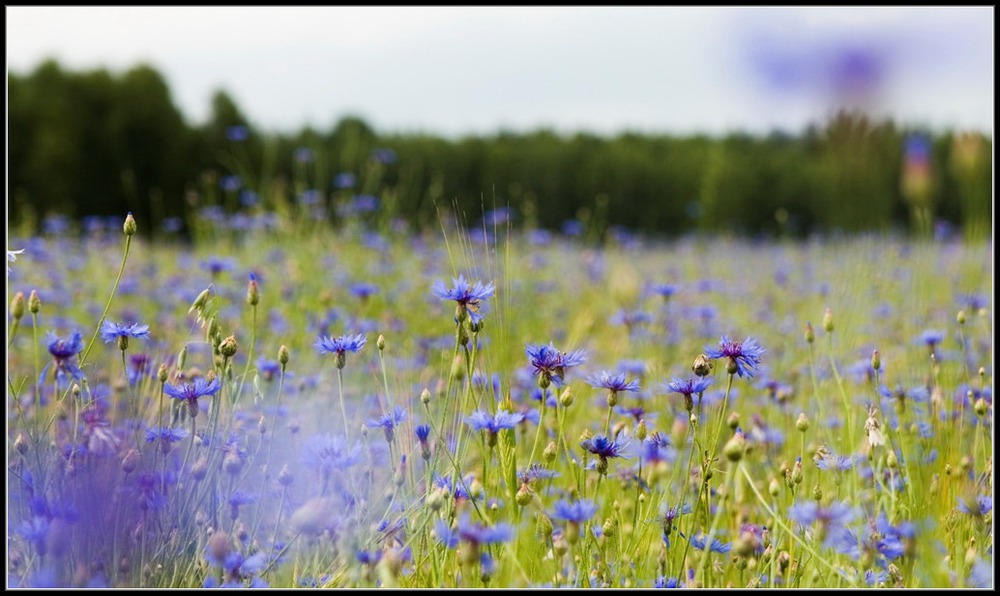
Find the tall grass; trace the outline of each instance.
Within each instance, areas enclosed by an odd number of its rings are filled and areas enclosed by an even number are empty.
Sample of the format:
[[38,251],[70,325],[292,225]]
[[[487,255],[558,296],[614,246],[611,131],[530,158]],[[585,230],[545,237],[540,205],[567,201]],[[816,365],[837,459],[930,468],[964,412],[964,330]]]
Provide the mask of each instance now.
[[[24,249],[8,277],[8,296],[38,294],[32,310],[8,309],[8,586],[154,587],[247,586],[388,587],[992,587],[992,246],[868,236],[793,244],[692,237],[659,244],[622,234],[602,249],[494,221],[465,226],[442,214],[440,231],[417,233],[355,221],[335,229],[297,213],[283,213],[262,229],[232,228],[230,220],[206,221],[194,245],[131,238],[125,262],[121,232],[11,239],[11,246]],[[698,368],[712,383],[689,403],[668,388],[670,380],[694,380],[696,359],[719,348],[721,338],[763,348],[757,370],[735,371],[724,356]],[[95,344],[55,359],[47,337],[97,336],[102,320],[149,325],[149,338]],[[545,383],[525,348],[550,344],[557,353],[586,356]],[[431,291],[435,281],[450,289],[459,276],[492,287],[466,308]],[[342,355],[316,348],[319,339],[361,337],[367,341]],[[621,374],[640,388],[610,396],[600,373]],[[188,401],[169,394],[214,381],[219,389]]]

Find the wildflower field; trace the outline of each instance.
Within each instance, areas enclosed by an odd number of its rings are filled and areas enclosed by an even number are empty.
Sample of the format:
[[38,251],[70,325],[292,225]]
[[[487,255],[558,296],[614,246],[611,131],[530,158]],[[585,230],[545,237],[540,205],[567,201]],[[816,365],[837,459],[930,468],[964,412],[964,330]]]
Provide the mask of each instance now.
[[146,223],[124,217],[86,232],[9,238],[7,396],[8,587],[665,587],[886,588],[993,587],[993,263],[992,244],[873,236],[794,242],[695,237],[657,243],[622,234],[600,248],[565,235],[498,225],[444,225],[428,233],[350,224],[336,229],[278,218],[266,226],[238,228],[211,220],[192,245],[133,234]]

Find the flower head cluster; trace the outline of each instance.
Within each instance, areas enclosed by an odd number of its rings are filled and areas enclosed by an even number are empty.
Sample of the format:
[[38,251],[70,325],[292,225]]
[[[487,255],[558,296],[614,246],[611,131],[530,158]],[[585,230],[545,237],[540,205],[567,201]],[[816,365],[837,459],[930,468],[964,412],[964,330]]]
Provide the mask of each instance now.
[[350,352],[355,353],[359,352],[366,342],[366,338],[363,333],[354,335],[345,335],[336,337],[326,336],[320,336],[314,345],[320,353],[330,353],[335,355],[337,369],[343,369],[346,363],[346,353]]
[[149,339],[149,326],[136,323],[126,324],[114,322],[110,320],[105,320],[102,325],[100,331],[100,335],[105,343],[117,340],[118,347],[123,351],[127,349],[129,338]]
[[211,396],[218,392],[221,388],[221,384],[218,378],[213,379],[209,381],[202,377],[198,377],[191,383],[185,383],[177,386],[165,383],[163,387],[164,393],[173,398],[184,401],[189,406],[189,415],[193,418],[197,416],[198,410],[198,400],[200,397]]
[[496,445],[497,439],[497,435],[501,429],[511,429],[515,428],[517,424],[524,420],[524,414],[519,412],[511,412],[503,410],[498,411],[494,416],[485,411],[478,410],[465,419],[466,424],[475,430],[484,430],[488,432],[488,442],[491,447]]
[[586,360],[586,354],[581,350],[577,350],[566,353],[558,351],[552,343],[545,345],[530,344],[526,346],[526,354],[529,359],[529,364],[533,367],[535,375],[539,377],[538,384],[544,389],[553,383],[557,386],[562,386],[566,369],[583,364]]
[[624,392],[637,392],[640,388],[640,382],[634,379],[627,382],[625,372],[615,373],[607,371],[603,371],[587,379],[588,384],[597,388],[604,388],[613,393]]
[[458,278],[452,278],[453,285],[450,289],[440,280],[435,281],[432,287],[432,291],[435,296],[444,300],[452,300],[456,302],[456,321],[460,323],[467,319],[474,324],[479,324],[483,317],[483,302],[494,294],[494,282],[484,284],[479,281],[473,282],[466,280],[464,276],[460,274]]
[[662,386],[662,389],[669,393],[678,393],[684,396],[684,403],[686,411],[691,412],[693,408],[694,403],[692,395],[696,393],[700,395],[712,385],[712,379],[706,376],[701,376],[696,378],[681,379],[675,378]]
[[728,374],[736,374],[742,377],[752,378],[754,374],[758,369],[764,350],[751,336],[742,341],[734,341],[723,335],[718,347],[705,346],[705,354],[712,359],[728,358],[729,362],[727,370]]
[[474,547],[482,545],[509,541],[513,536],[513,529],[510,524],[502,523],[492,526],[481,525],[471,521],[466,513],[459,520],[455,528],[451,528],[444,520],[437,520],[435,527],[435,534],[440,542],[449,548],[457,548],[460,543],[466,543]]
[[367,427],[372,428],[383,428],[387,442],[391,443],[394,439],[394,430],[397,425],[406,420],[406,410],[400,406],[396,406],[392,411],[382,413],[378,418],[371,418],[366,420]]
[[53,356],[54,360],[45,366],[40,374],[39,383],[43,383],[51,366],[54,365],[56,378],[60,379],[67,374],[77,381],[83,379],[84,373],[73,359],[84,349],[84,340],[81,332],[77,331],[65,338],[59,337],[49,332],[50,341],[48,345],[48,351]]
[[596,514],[597,508],[596,504],[592,501],[585,499],[574,501],[569,501],[561,499],[554,504],[553,509],[550,513],[551,518],[567,522],[566,530],[564,534],[567,540],[570,544],[574,544],[579,538],[580,524],[586,522]]
[[602,434],[595,437],[581,441],[580,446],[585,450],[597,456],[599,459],[596,465],[597,472],[604,475],[607,473],[608,464],[607,460],[611,458],[620,458],[625,457],[622,453],[625,447],[625,443],[612,440]]

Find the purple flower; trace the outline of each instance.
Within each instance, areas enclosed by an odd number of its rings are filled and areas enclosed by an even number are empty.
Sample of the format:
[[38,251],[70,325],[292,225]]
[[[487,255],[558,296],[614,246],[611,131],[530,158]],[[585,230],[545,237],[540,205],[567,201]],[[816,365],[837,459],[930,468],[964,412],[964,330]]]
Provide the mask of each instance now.
[[984,495],[980,495],[975,499],[968,502],[961,498],[958,499],[957,511],[978,517],[984,516],[992,510],[992,497]]
[[669,393],[678,393],[688,398],[697,393],[702,393],[712,385],[713,381],[710,377],[700,377],[696,378],[680,379],[675,378],[660,387]]
[[486,544],[510,541],[513,535],[513,529],[510,524],[502,523],[495,526],[485,526],[470,521],[467,514],[463,514],[454,530],[443,520],[437,520],[435,527],[435,534],[440,542],[449,548],[456,548],[461,541],[475,547]]
[[503,410],[498,411],[496,415],[491,415],[488,413],[480,410],[475,412],[466,418],[465,422],[475,430],[486,430],[492,435],[496,434],[502,429],[512,429],[525,418],[521,412],[516,413]]
[[330,353],[335,355],[337,368],[342,369],[346,363],[346,352],[356,353],[366,344],[366,337],[362,334],[355,335],[345,335],[334,338],[330,336],[320,336],[314,345],[320,353]]
[[301,451],[300,462],[325,476],[334,470],[344,470],[361,461],[361,448],[357,445],[348,445],[347,440],[341,436],[328,434],[310,436],[305,442]]
[[105,320],[102,325],[100,331],[100,335],[105,343],[117,340],[119,348],[123,350],[127,349],[129,338],[134,338],[149,339],[149,326],[136,323],[126,324],[120,324],[109,320]]
[[545,468],[538,464],[532,464],[526,469],[517,472],[518,479],[521,484],[528,484],[533,481],[539,479],[548,479],[558,477],[559,473]]
[[598,435],[594,437],[580,442],[580,446],[591,453],[603,459],[625,457],[621,454],[625,447],[624,443],[611,440],[603,435]]
[[526,354],[529,359],[529,364],[534,368],[534,375],[539,377],[538,385],[544,389],[552,383],[562,387],[565,370],[571,367],[578,366],[586,361],[586,356],[583,351],[577,350],[567,353],[559,352],[551,343],[547,345],[530,344],[526,346]]
[[[15,251],[8,250],[7,255],[8,263],[16,262],[17,256],[25,252],[24,248],[19,250],[13,250]],[[11,273],[10,265],[8,265],[8,273]]]
[[706,356],[713,359],[724,358],[729,358],[729,366],[727,370],[730,374],[737,374],[741,377],[751,378],[758,369],[764,349],[751,337],[747,337],[743,342],[730,340],[727,336],[723,335],[719,344],[718,348],[708,346],[704,348]]
[[461,323],[467,316],[473,324],[478,324],[482,319],[483,302],[494,294],[494,283],[490,282],[486,284],[478,281],[474,282],[468,281],[460,274],[458,278],[452,278],[453,285],[450,289],[439,279],[432,286],[432,293],[439,298],[445,300],[452,300],[456,302],[456,320]]
[[394,437],[394,430],[397,425],[406,419],[406,410],[400,406],[396,406],[391,412],[385,412],[377,418],[366,420],[366,425],[370,428],[374,428],[383,427],[387,442],[392,442]]
[[248,139],[249,135],[249,131],[247,127],[243,125],[236,125],[230,126],[225,130],[226,139],[232,142],[242,142]]
[[624,392],[622,391],[634,392],[638,391],[641,383],[637,380],[626,381],[626,373],[623,372],[615,374],[608,371],[603,371],[587,379],[588,384],[594,387],[607,389],[613,393]]
[[199,377],[192,383],[187,383],[177,386],[165,383],[163,387],[164,393],[173,398],[185,401],[188,405],[189,409],[189,414],[193,417],[197,416],[198,408],[198,401],[199,397],[212,396],[221,389],[221,383],[217,377],[210,382],[206,381],[204,377]]
[[[713,538],[710,544],[708,544],[708,550],[715,552],[724,554],[729,552],[731,548],[731,543],[722,543],[718,538]],[[692,546],[700,550],[705,550],[706,548],[707,537],[701,534],[689,536],[688,540]],[[685,537],[683,533],[681,533],[681,537]]]
[[575,501],[559,500],[554,504],[550,517],[572,523],[579,524],[585,522],[595,515],[597,507],[592,500],[583,499]]
[[55,366],[56,379],[61,379],[65,374],[69,374],[74,379],[78,381],[84,378],[83,372],[74,360],[74,356],[78,355],[84,348],[84,341],[82,335],[79,331],[75,331],[69,337],[61,338],[49,332],[50,341],[48,345],[48,351],[53,356],[54,360],[46,365],[40,374],[39,383],[43,383],[51,365]]

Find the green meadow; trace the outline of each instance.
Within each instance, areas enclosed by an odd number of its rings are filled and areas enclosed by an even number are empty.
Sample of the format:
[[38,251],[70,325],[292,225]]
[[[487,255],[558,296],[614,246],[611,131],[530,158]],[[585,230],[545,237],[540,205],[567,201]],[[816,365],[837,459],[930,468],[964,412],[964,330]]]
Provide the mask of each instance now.
[[619,231],[603,243],[514,224],[501,209],[481,221],[441,208],[436,228],[416,231],[397,221],[375,225],[361,204],[336,226],[309,217],[307,209],[249,218],[198,216],[194,241],[142,234],[150,224],[129,215],[10,236],[8,251],[8,587],[204,587],[499,588],[580,587],[956,588],[993,586],[993,241],[866,234],[759,241],[714,234],[657,239]]

